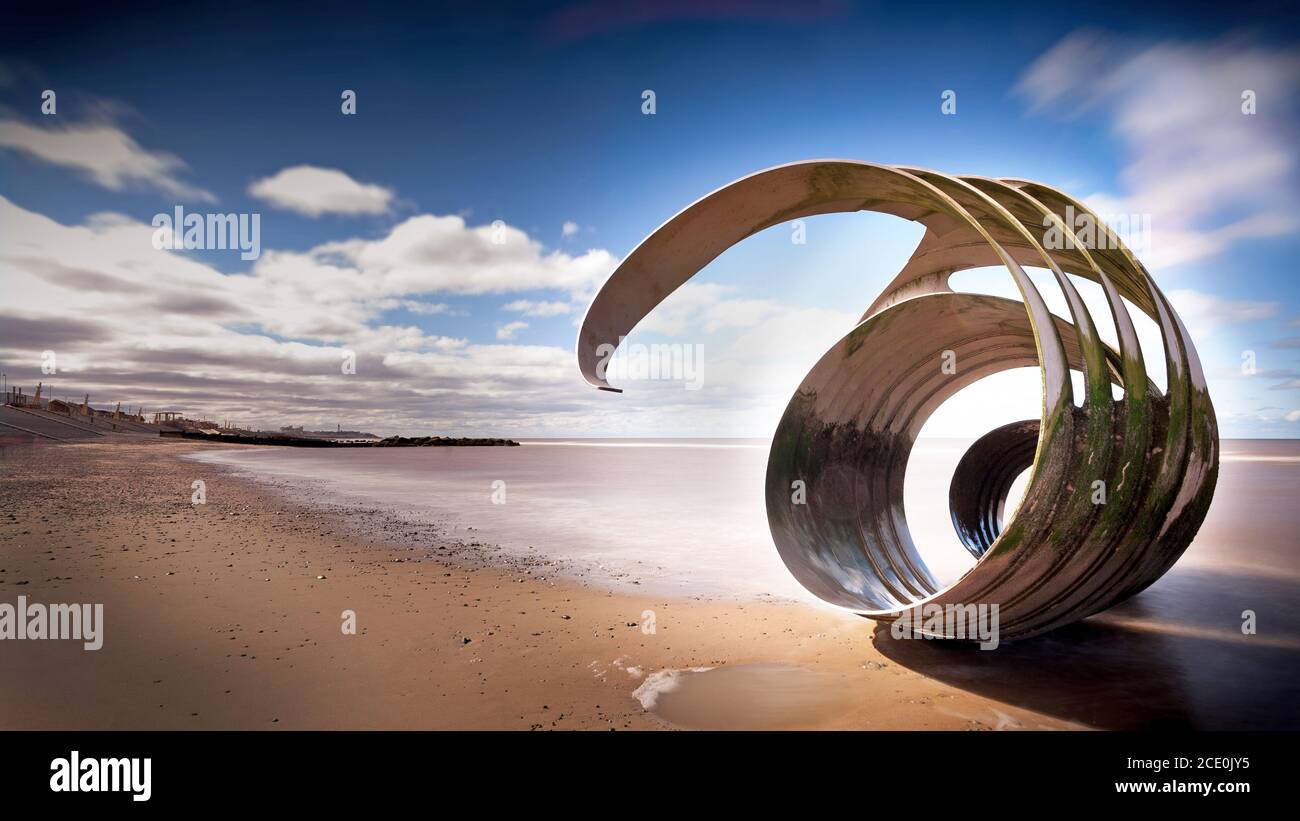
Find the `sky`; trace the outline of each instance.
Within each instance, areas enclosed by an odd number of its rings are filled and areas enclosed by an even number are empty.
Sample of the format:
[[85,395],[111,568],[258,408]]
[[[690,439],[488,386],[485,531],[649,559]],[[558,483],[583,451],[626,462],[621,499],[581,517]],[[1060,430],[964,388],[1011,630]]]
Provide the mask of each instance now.
[[[800,244],[789,225],[776,226],[728,250],[651,314],[627,342],[691,345],[701,364],[695,380],[635,380],[622,395],[593,391],[579,376],[573,347],[584,310],[603,280],[641,239],[694,200],[737,178],[777,164],[816,158],[845,158],[1050,182],[1109,214],[1146,214],[1151,229],[1139,254],[1196,340],[1224,437],[1300,437],[1300,283],[1297,276],[1300,43],[1280,4],[1094,4],[1086,18],[1061,5],[974,9],[940,3],[902,7],[842,1],[673,0],[657,3],[494,4],[414,10],[318,3],[310,15],[237,3],[135,12],[98,5],[79,12],[20,2],[0,25],[0,367],[8,383],[110,407],[117,403],[272,428],[287,424],[391,433],[531,437],[768,436],[805,372],[854,324],[920,241],[919,225],[873,213],[840,214],[807,219]],[[922,435],[975,437],[1004,422],[1039,416],[1039,378],[1034,370],[1002,373],[969,388],[936,413]],[[257,216],[257,249],[161,248],[157,218],[182,213]],[[1013,295],[1005,270],[959,273],[953,288]],[[344,92],[355,93],[355,113],[344,113]]]

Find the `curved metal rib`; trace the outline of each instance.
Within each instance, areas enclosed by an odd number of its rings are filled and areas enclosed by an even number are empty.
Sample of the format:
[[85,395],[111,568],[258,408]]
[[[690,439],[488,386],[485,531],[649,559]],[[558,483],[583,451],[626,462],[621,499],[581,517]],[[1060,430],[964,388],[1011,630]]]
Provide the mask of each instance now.
[[[780,166],[735,181],[689,206],[645,239],[612,274],[587,311],[576,346],[580,370],[591,385],[612,390],[602,368],[624,337],[658,304],[733,243],[780,222],[823,213],[871,210],[915,220],[927,228],[916,251],[859,322],[813,366],[788,406],[773,438],[766,483],[768,518],[777,549],[794,576],[819,597],[873,618],[892,621],[924,605],[997,604],[1004,639],[1033,635],[1093,614],[1146,587],[1177,560],[1204,518],[1218,473],[1217,427],[1204,379],[1187,332],[1145,269],[1091,211],[1058,190],[1030,181],[951,176],[923,169],[828,159]],[[1043,377],[1042,418],[1001,429],[979,439],[957,470],[951,493],[953,524],[978,561],[960,580],[941,590],[912,541],[903,506],[903,479],[915,437],[933,411],[962,388],[995,372],[1037,364]],[[956,271],[990,265],[1005,266],[1023,301],[952,292],[947,280]],[[1162,395],[1150,381],[1125,299],[1162,327],[1168,390]],[[1100,283],[1119,342],[1118,351],[1107,347],[1069,275]],[[1022,265],[1047,268],[1064,296],[1072,322],[1053,316]],[[1002,508],[1011,481],[1027,466],[1032,473],[1020,509],[1004,526]],[[1080,214],[1095,222],[1103,247],[1086,248],[1073,229]],[[1084,373],[1085,396],[1075,408],[1069,370]],[[796,503],[790,487],[802,481],[807,504]],[[1122,387],[1123,398],[1112,399],[1112,384]]]

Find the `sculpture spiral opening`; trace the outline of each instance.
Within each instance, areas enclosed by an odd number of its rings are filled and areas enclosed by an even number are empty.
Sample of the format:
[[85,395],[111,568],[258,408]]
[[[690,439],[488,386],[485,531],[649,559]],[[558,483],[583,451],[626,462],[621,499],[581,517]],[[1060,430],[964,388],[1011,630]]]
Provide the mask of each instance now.
[[[805,587],[826,601],[887,622],[923,605],[999,605],[1003,640],[1031,636],[1092,615],[1142,590],[1169,569],[1187,547],[1208,511],[1218,471],[1218,431],[1204,376],[1188,333],[1144,267],[1090,209],[1055,188],[1029,181],[948,175],[916,168],[828,159],[780,166],[743,178],[695,202],[645,239],[620,265],[595,297],[579,333],[577,356],[587,382],[607,390],[600,353],[611,349],[662,300],[731,245],[774,224],[817,214],[871,210],[920,222],[927,230],[911,258],[853,328],[816,363],[795,392],[775,432],[767,467],[766,504],[773,540],[786,566]],[[935,580],[912,540],[903,505],[904,476],[915,438],[930,414],[962,388],[999,371],[1037,364],[1042,373],[1042,418],[1005,425],[975,441],[954,474],[950,495],[952,523],[977,562],[963,577],[943,588]],[[1004,265],[1023,301],[952,291],[947,281],[956,270]],[[1125,300],[1150,317],[1162,331],[1167,390],[1162,393],[1149,378],[1136,333]],[[1069,307],[1070,319],[1053,316],[1022,265],[1050,270]],[[1091,316],[1067,274],[1100,283],[1111,316]],[[1019,511],[1004,528],[1002,508],[1012,481],[1027,467],[1032,471]],[[1104,344],[1096,329],[1100,321],[1113,322],[1119,349]],[[1075,405],[1070,369],[1083,373],[1084,401]],[[1081,214],[1098,230],[1086,244],[1075,232]],[[795,503],[791,488],[802,481],[807,504]]]

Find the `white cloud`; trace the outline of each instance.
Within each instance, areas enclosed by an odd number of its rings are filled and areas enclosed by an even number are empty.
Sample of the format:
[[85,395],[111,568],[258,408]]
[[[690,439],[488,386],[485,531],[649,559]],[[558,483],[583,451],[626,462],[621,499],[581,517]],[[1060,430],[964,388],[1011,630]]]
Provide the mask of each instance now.
[[527,328],[529,323],[521,321],[513,321],[498,327],[496,331],[496,338],[499,340],[512,340],[515,336],[517,332]]
[[169,153],[144,149],[122,130],[110,124],[85,124],[62,127],[37,127],[15,120],[0,121],[0,147],[16,150],[43,162],[74,169],[97,184],[110,190],[121,191],[131,186],[148,187],[182,199],[212,202],[216,198],[209,192],[182,181],[178,176],[189,167],[181,159]]
[[561,289],[576,297],[588,293],[607,277],[618,261],[605,250],[591,250],[577,257],[557,251],[549,252],[520,229],[507,225],[498,230],[489,225],[469,227],[461,216],[418,215],[401,222],[378,240],[354,239],[320,245],[305,253],[263,254],[258,266],[264,273],[277,268],[292,278],[339,283],[342,288],[374,290],[379,296],[400,293],[435,293],[478,294]]
[[1293,422],[1300,421],[1300,410],[1294,410],[1287,413],[1285,417],[1286,421]]
[[[1100,191],[1088,203],[1107,214],[1151,214],[1151,248],[1141,255],[1149,267],[1166,267],[1212,257],[1240,240],[1286,235],[1300,228],[1294,187],[1296,126],[1288,120],[1283,102],[1293,97],[1300,84],[1300,52],[1252,47],[1240,42],[1138,44],[1097,32],[1079,31],[1065,38],[1030,66],[1015,89],[1029,100],[1031,111],[1075,118],[1100,113],[1109,114],[1114,132],[1126,145],[1130,156],[1119,177],[1127,191],[1122,196]],[[1256,92],[1258,114],[1242,114],[1242,94],[1246,89]]]
[[1281,309],[1280,303],[1272,301],[1242,301],[1225,299],[1206,293],[1188,289],[1171,290],[1167,295],[1175,310],[1189,328],[1202,335],[1222,326],[1239,323],[1258,321],[1271,318],[1277,315]]
[[562,226],[562,236],[569,237],[576,235],[579,231],[579,226],[576,222],[570,221],[565,221]]
[[785,313],[779,303],[769,299],[740,299],[729,296],[738,290],[733,286],[711,283],[688,282],[672,293],[648,316],[636,328],[640,331],[649,331],[676,336],[684,334],[689,330],[711,334],[726,328],[751,328],[767,319]]
[[[152,227],[119,214],[96,214],[81,225],[64,225],[0,198],[0,224],[5,225],[6,241],[0,248],[0,293],[22,295],[0,306],[0,356],[14,384],[43,382],[54,395],[90,392],[92,402],[124,402],[269,425],[292,423],[331,425],[338,420],[384,432],[495,432],[503,436],[542,432],[552,425],[566,433],[590,427],[592,394],[583,387],[569,347],[480,344],[410,326],[383,324],[382,312],[399,307],[428,315],[451,313],[444,303],[421,300],[418,293],[374,273],[325,264],[309,256],[270,251],[249,272],[226,275],[190,256],[152,248]],[[57,351],[59,375],[40,374],[41,351]],[[345,349],[357,353],[357,374],[344,377],[339,366]]]
[[567,302],[553,301],[534,301],[521,299],[510,302],[502,306],[503,310],[518,312],[527,316],[538,317],[550,317],[568,314],[574,310],[574,306]]
[[445,303],[429,303],[416,300],[399,300],[394,306],[419,315],[443,315],[453,313],[449,305]]
[[272,176],[254,182],[248,189],[251,195],[269,202],[278,207],[314,217],[326,214],[382,214],[388,211],[394,197],[393,190],[377,185],[358,182],[342,171],[306,165],[299,165],[284,169]]

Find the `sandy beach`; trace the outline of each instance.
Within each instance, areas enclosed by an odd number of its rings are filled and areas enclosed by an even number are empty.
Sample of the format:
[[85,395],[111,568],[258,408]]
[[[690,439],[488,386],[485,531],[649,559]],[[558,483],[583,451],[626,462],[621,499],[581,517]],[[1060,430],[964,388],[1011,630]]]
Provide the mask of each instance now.
[[[290,503],[282,494],[180,458],[203,444],[150,440],[138,443],[6,447],[0,466],[0,601],[104,603],[104,648],[93,652],[72,641],[11,641],[0,648],[0,726],[7,728],[148,729],[154,728],[649,729],[670,728],[1057,729],[1087,725],[943,682],[879,651],[873,622],[836,611],[796,604],[637,597],[554,575],[545,562],[500,565],[486,546],[413,531],[370,540],[358,534],[386,526],[360,512],[347,518]],[[674,671],[713,668],[692,687],[673,690]],[[205,480],[205,504],[192,503],[192,481]],[[347,610],[356,613],[355,636],[341,628]]]

